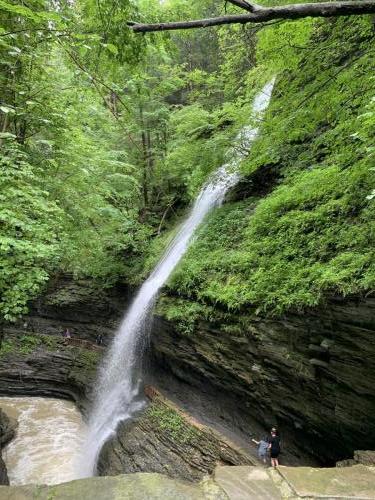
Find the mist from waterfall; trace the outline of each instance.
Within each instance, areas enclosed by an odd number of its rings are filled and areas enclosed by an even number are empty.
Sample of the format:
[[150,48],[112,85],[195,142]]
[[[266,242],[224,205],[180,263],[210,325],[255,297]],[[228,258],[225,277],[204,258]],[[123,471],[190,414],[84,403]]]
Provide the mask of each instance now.
[[140,360],[142,356],[142,349],[147,331],[147,323],[151,317],[154,304],[160,289],[166,282],[186,251],[197,228],[212,209],[221,204],[228,190],[239,181],[238,167],[259,132],[259,119],[269,104],[274,83],[273,80],[266,84],[260,93],[255,97],[252,110],[255,126],[243,128],[236,138],[235,145],[228,153],[229,161],[215,172],[201,190],[187,218],[151,274],[140,288],[134,300],[126,313],[119,329],[113,340],[100,369],[96,388],[94,405],[88,423],[88,430],[78,471],[80,478],[95,475],[98,456],[103,445],[115,432],[119,422],[129,419],[146,404],[140,394]]

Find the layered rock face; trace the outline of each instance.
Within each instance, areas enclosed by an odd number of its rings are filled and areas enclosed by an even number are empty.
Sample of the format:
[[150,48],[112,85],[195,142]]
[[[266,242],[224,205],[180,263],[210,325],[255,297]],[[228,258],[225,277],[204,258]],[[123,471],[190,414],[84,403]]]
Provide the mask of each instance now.
[[81,410],[85,410],[90,402],[91,387],[95,379],[97,365],[101,356],[101,349],[90,350],[72,345],[57,337],[47,335],[20,333],[5,336],[0,353],[0,394],[10,396],[14,395],[41,396],[70,399],[76,403]]
[[107,344],[115,331],[130,299],[131,291],[128,287],[122,286],[113,287],[107,290],[97,288],[88,280],[82,280],[74,281],[71,277],[61,276],[50,281],[47,289],[43,295],[31,305],[29,314],[11,329],[6,328],[4,332],[18,330],[53,335],[61,335],[68,327],[73,337],[94,341],[99,333],[103,335],[104,344]]
[[316,457],[323,463],[333,463],[337,460],[353,456],[354,450],[375,448],[375,308],[375,300],[370,298],[359,302],[336,299],[326,307],[299,314],[289,314],[281,318],[263,318],[246,314],[240,317],[226,317],[224,321],[197,322],[193,331],[188,334],[182,332],[177,325],[160,318],[155,321],[152,339],[152,349],[157,365],[163,368],[165,377],[176,377],[184,383],[213,393],[219,414],[221,400],[225,398],[232,400],[232,410],[223,414],[229,425],[244,431],[251,429],[254,419],[266,429],[277,423],[281,431],[284,446],[296,456],[302,452]]
[[199,481],[206,474],[211,474],[217,465],[252,465],[257,464],[257,460],[235,444],[211,428],[202,425],[178,408],[170,401],[150,388],[146,388],[150,403],[146,411],[131,421],[120,424],[115,437],[104,445],[98,464],[98,471],[100,475],[115,475],[124,473],[143,472],[157,472],[176,478],[192,481]]

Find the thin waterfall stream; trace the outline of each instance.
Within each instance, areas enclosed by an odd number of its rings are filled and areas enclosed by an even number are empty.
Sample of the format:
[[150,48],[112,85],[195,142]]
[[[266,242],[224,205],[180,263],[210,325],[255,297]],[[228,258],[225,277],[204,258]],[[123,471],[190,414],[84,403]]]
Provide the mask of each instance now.
[[221,204],[228,190],[239,181],[238,167],[259,131],[259,119],[269,104],[274,83],[273,80],[266,84],[260,93],[255,97],[252,108],[255,127],[245,126],[237,137],[233,149],[229,151],[230,161],[217,170],[201,190],[189,215],[151,274],[141,287],[127,312],[100,368],[93,407],[88,423],[88,429],[79,468],[80,477],[85,477],[95,475],[97,459],[103,444],[115,433],[119,422],[129,419],[146,404],[140,395],[140,378],[139,365],[142,354],[141,346],[158,292],[166,282],[188,248],[195,231],[210,211]]

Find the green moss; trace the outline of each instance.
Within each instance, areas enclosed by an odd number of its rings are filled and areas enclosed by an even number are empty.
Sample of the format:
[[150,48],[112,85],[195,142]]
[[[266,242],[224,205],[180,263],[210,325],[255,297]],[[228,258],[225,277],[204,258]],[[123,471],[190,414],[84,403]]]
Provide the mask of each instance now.
[[[240,203],[230,203],[214,212],[199,231],[195,241],[168,284],[170,295],[184,297],[196,303],[187,307],[185,303],[173,298],[174,306],[169,304],[163,315],[178,322],[186,315],[186,331],[190,334],[198,318],[207,316],[207,308],[213,305],[224,311],[239,311],[243,314],[264,311],[280,314],[286,310],[318,305],[333,295],[365,294],[375,287],[375,261],[373,249],[375,242],[375,200],[370,197],[375,184],[374,159],[375,112],[374,37],[369,18],[293,23],[293,34],[289,26],[275,27],[278,43],[288,45],[288,59],[280,50],[273,52],[272,44],[261,40],[259,56],[262,63],[280,72],[273,99],[262,126],[262,134],[242,166],[243,174],[250,175],[272,165],[278,179],[269,195],[257,200],[248,199]],[[310,50],[293,49],[292,40],[306,45]],[[261,68],[257,67],[251,77],[255,80]],[[305,30],[300,41],[298,37],[298,29]]]
[[0,350],[0,357],[3,357],[9,354],[10,353],[14,352],[14,347],[15,349],[14,343],[10,340],[7,339],[2,342]]
[[152,419],[153,426],[163,432],[167,433],[170,438],[184,444],[186,444],[192,441],[198,437],[199,431],[187,423],[183,417],[176,411],[165,405],[154,401],[147,411],[146,417]]
[[171,298],[165,295],[159,299],[155,312],[157,314],[164,317],[173,322],[177,330],[186,335],[191,334],[194,330],[198,321],[203,319],[212,320],[215,315],[214,308],[197,302],[187,301],[182,298]]
[[43,335],[32,334],[34,335],[11,336],[6,339],[2,344],[0,351],[0,356],[4,356],[15,353],[27,355],[33,352],[39,348],[43,344],[47,336]]
[[102,354],[98,352],[76,347],[74,347],[74,351],[76,352],[77,358],[82,363],[85,365],[85,369],[89,371],[93,371],[96,370],[99,360]]
[[12,335],[8,335],[2,343],[0,351],[0,357],[4,357],[10,354],[27,355],[31,354],[39,350],[55,351],[61,349],[67,349],[75,351],[75,357],[81,359],[88,368],[92,368],[96,366],[100,353],[93,351],[64,344],[64,340],[60,337],[49,335],[33,333],[34,334]]

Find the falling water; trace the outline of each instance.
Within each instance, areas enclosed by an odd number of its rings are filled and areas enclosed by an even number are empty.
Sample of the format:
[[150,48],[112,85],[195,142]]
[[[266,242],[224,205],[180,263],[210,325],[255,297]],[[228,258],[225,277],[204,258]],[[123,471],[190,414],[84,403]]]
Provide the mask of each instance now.
[[[258,127],[247,126],[241,131],[236,140],[235,146],[229,153],[230,161],[218,169],[202,189],[189,215],[150,276],[141,287],[125,316],[100,370],[95,402],[89,421],[85,447],[80,466],[81,476],[90,476],[94,474],[98,455],[105,441],[114,434],[119,422],[129,419],[145,404],[139,396],[139,363],[142,340],[157,294],[169,277],[186,251],[195,231],[212,208],[221,204],[228,189],[235,185],[239,178],[237,167],[257,135]],[[270,99],[274,81],[270,81],[256,97],[253,104],[253,111],[255,122],[267,107]]]

